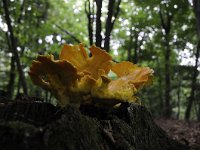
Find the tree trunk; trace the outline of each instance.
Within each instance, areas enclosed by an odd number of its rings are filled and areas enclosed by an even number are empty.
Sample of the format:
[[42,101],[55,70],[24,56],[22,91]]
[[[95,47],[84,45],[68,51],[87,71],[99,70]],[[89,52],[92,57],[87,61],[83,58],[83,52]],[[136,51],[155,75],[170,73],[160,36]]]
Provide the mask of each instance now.
[[121,1],[121,0],[116,1],[114,0],[109,0],[108,8],[108,12],[106,22],[106,24],[105,29],[106,27],[105,35],[104,44],[104,48],[108,53],[110,49],[110,36],[113,29],[114,24],[119,13],[120,9],[120,6],[119,8]]
[[102,0],[95,0],[97,9],[96,18],[96,46],[101,47],[102,40],[101,31],[102,30],[101,23],[101,15],[102,11],[101,13],[102,5]]
[[10,70],[9,81],[7,87],[7,96],[9,99],[13,99],[12,98],[14,91],[15,76],[15,60],[14,56],[11,57]]
[[188,98],[188,103],[185,114],[185,119],[188,120],[190,119],[191,110],[194,100],[195,102],[195,97],[196,85],[198,73],[198,61],[200,50],[200,39],[198,42],[196,54],[195,67],[193,68],[195,68],[193,73],[192,82],[191,90],[189,100]]
[[10,103],[0,107],[0,119],[2,120],[0,124],[0,147],[4,147],[5,150],[14,149],[22,149],[29,150],[27,149],[56,150],[54,149],[63,150],[67,149],[72,150],[78,149],[81,150],[152,150],[189,150],[189,147],[171,139],[167,135],[161,128],[156,125],[147,109],[143,106],[132,104],[123,104],[117,108],[101,108],[93,106],[81,106],[80,110],[71,106],[66,106],[63,110],[50,104],[32,101],[31,98],[25,98],[21,103],[19,99],[14,103]]
[[132,26],[129,28],[130,32],[129,38],[128,51],[128,61],[132,62],[132,52],[133,38],[133,33]]
[[106,29],[104,43],[104,48],[108,53],[110,48],[110,46],[109,48],[110,44],[110,35],[113,27],[112,26],[112,20],[114,8],[115,0],[110,0],[108,6],[108,11],[106,23],[106,27],[105,27]]
[[170,118],[171,114],[171,107],[170,102],[171,98],[170,94],[171,90],[171,82],[170,75],[171,77],[170,72],[170,54],[171,52],[169,44],[169,37],[168,33],[165,37],[165,45],[166,49],[165,54],[165,116],[166,118]]
[[[15,75],[16,77],[15,70],[15,59],[13,53],[10,60],[10,68],[9,77],[9,81],[7,85],[7,89],[6,96],[7,98],[12,99],[13,93],[14,93]],[[12,49],[10,43],[9,36],[6,32],[6,36],[9,50],[10,51],[12,52]]]
[[188,100],[188,103],[185,114],[185,119],[188,120],[190,119],[190,115],[193,102],[195,99],[196,84],[198,73],[198,62],[200,50],[200,0],[193,0],[193,7],[194,13],[196,17],[196,23],[197,29],[198,39],[199,39],[198,41],[196,53],[195,57],[196,57],[195,63],[195,67],[194,67],[195,69],[193,73],[192,82],[192,84],[190,96]]
[[138,62],[138,33],[136,30],[134,33],[135,42],[133,43],[135,43],[134,48],[134,57],[133,61],[136,65]]
[[90,0],[87,0],[85,3],[85,12],[87,16],[88,20],[88,31],[89,37],[90,45],[93,45],[93,23],[94,19],[93,16],[92,18],[93,14],[91,10],[91,5]]
[[8,7],[7,0],[3,0],[3,5],[5,13],[5,18],[8,28],[8,30],[10,34],[10,40],[12,48],[12,52],[15,58],[16,63],[19,74],[19,77],[22,83],[23,90],[24,94],[28,95],[26,94],[28,94],[27,91],[27,87],[25,78],[24,73],[22,69],[20,59],[18,54],[16,41],[14,36],[13,29],[11,23]]
[[[170,68],[170,59],[171,51],[169,43],[170,42],[170,38],[171,22],[173,18],[173,14],[171,14],[167,9],[165,13],[165,14],[162,13],[162,9],[160,5],[160,9],[159,13],[162,27],[164,30],[165,31],[164,34],[165,42],[164,40],[165,52],[165,84],[165,100],[164,113],[164,117],[169,118],[171,117],[171,106],[170,102],[171,98],[170,94],[171,90],[171,85]],[[163,19],[166,18],[165,20]],[[166,9],[168,8],[164,8]]]
[[[93,40],[94,35],[93,34],[93,27],[95,19],[94,18],[94,14],[96,13],[96,21],[95,32],[96,30],[95,37],[95,42],[96,46],[101,47],[102,47],[102,34],[101,36],[102,29],[102,25],[101,18],[102,12],[101,12],[103,0],[96,0],[93,1],[93,5],[92,6],[90,0],[87,0],[85,3],[85,12],[87,16],[88,20],[88,31],[89,35],[90,45],[92,45],[94,41]],[[109,52],[110,46],[110,36],[115,22],[120,10],[120,6],[121,0],[111,0],[109,1],[108,2],[108,12],[105,27],[105,33],[104,44],[103,48],[108,52]],[[94,1],[95,1],[96,5],[96,11],[95,13],[94,10],[95,4],[94,6]]]

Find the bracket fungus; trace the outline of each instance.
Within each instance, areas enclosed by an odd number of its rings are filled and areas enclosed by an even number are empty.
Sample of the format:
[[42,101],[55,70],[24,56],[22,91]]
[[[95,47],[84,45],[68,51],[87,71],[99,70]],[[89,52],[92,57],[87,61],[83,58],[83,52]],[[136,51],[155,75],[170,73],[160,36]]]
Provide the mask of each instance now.
[[[83,103],[87,102],[94,103],[98,105],[107,106],[111,107],[117,104],[124,102],[136,102],[137,100],[136,94],[143,86],[148,84],[151,80],[153,75],[153,70],[147,67],[140,67],[130,62],[125,61],[118,63],[113,62],[111,57],[108,53],[101,49],[95,46],[91,46],[90,51],[92,55],[91,58],[87,53],[82,43],[78,45],[64,45],[59,56],[59,60],[55,60],[53,55],[42,55],[38,56],[37,60],[33,60],[29,73],[31,79],[33,83],[45,89],[50,91],[54,94],[57,99],[60,106],[63,107],[67,105],[67,104],[74,105],[78,107]],[[111,71],[116,74],[117,78],[113,79],[109,78],[108,73]]]

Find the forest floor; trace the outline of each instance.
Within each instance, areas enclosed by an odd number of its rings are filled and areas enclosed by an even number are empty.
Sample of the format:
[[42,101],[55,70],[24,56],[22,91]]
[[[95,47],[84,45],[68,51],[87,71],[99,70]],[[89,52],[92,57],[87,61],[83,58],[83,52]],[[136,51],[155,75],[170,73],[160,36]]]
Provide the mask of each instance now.
[[174,139],[179,141],[180,142],[193,147],[196,149],[196,148],[200,148],[200,122],[190,121],[192,122],[187,122],[183,120],[173,120],[159,119],[155,119],[155,121],[162,129],[166,131],[169,136]]

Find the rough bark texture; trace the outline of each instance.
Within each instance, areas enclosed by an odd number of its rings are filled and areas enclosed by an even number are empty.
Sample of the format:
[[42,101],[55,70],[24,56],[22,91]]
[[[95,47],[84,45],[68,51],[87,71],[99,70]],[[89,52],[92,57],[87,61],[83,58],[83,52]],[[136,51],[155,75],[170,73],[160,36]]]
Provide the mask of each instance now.
[[118,108],[102,108],[91,106],[83,106],[79,109],[69,106],[62,109],[40,101],[29,101],[34,98],[23,98],[23,101],[12,102],[7,100],[1,100],[0,111],[0,147],[4,150],[19,149],[28,150],[32,149],[43,150],[78,150],[76,149],[85,150],[185,150],[190,148],[177,142],[169,138],[164,131],[155,124],[150,114],[145,107],[133,104],[124,104]]

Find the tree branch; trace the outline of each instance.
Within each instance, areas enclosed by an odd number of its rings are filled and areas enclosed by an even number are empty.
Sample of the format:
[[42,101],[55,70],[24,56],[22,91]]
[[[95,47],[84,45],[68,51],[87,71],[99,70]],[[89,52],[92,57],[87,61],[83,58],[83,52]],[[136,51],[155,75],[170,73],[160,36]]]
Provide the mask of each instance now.
[[59,26],[60,25],[56,25],[56,27],[60,29],[62,31],[67,34],[74,40],[79,43],[81,43],[81,41],[73,35],[73,34]]
[[20,25],[21,21],[22,18],[23,14],[23,13],[25,6],[25,0],[23,0],[22,3],[22,4],[20,8],[20,14],[17,20],[17,24],[18,22]]

